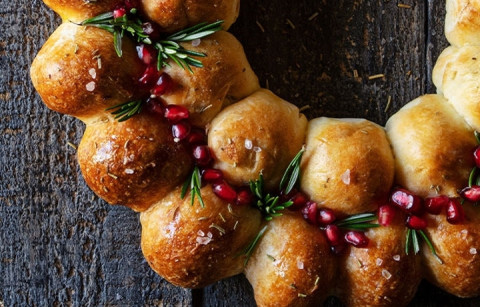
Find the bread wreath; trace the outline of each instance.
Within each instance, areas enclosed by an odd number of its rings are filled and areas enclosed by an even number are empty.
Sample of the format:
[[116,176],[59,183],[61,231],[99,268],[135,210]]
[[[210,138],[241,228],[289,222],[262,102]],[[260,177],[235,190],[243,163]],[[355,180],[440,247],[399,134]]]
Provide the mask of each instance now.
[[[422,215],[429,225],[424,229],[437,254],[424,247],[420,257],[405,254],[405,236],[411,231],[404,226],[406,215],[418,215],[398,211],[387,227],[369,229],[364,234],[369,241],[366,249],[349,246],[337,257],[328,250],[334,245],[319,227],[305,222],[297,212],[287,212],[264,225],[260,213],[249,206],[236,205],[218,195],[218,183],[207,184],[201,188],[192,206],[180,187],[195,163],[189,147],[172,136],[170,124],[152,112],[143,112],[123,122],[118,122],[108,109],[123,103],[148,96],[148,89],[136,85],[146,72],[132,42],[123,39],[122,57],[118,58],[112,35],[104,30],[76,25],[100,13],[117,10],[118,1],[103,1],[98,4],[86,4],[80,0],[44,2],[61,15],[65,21],[46,43],[32,65],[31,74],[35,86],[49,108],[81,119],[88,125],[77,155],[86,181],[93,191],[110,203],[123,204],[141,212],[143,253],[153,269],[172,283],[186,287],[200,287],[243,271],[253,286],[258,306],[319,305],[328,295],[335,294],[347,305],[406,305],[414,295],[422,276],[448,292],[461,297],[480,295],[478,250],[479,214],[467,200],[463,206],[467,216],[451,225],[443,215]],[[338,120],[322,118],[307,121],[297,108],[266,90],[261,90],[237,40],[226,32],[218,32],[187,47],[209,55],[202,60],[203,68],[193,68],[193,74],[174,65],[162,69],[174,82],[176,88],[160,95],[167,105],[181,105],[189,109],[189,122],[198,127],[207,127],[209,147],[214,157],[214,166],[229,183],[240,186],[253,182],[262,174],[267,191],[275,188],[282,178],[282,172],[305,143],[301,167],[302,179],[299,185],[315,204],[303,210],[308,221],[310,211],[330,209],[339,217],[377,210],[388,194],[394,181],[415,195],[425,198],[441,195],[454,199],[467,194],[457,192],[465,186],[474,163],[471,151],[477,146],[473,130],[479,130],[476,100],[477,35],[475,19],[480,7],[467,1],[448,0],[446,35],[452,45],[442,54],[434,71],[434,81],[440,94],[420,97],[403,108],[388,121],[385,129],[365,120]],[[139,2],[139,9],[163,31],[170,32],[205,21],[225,20],[224,29],[228,28],[238,14],[238,1],[144,1]],[[259,239],[245,266],[245,257],[239,255],[255,238]],[[340,272],[340,280],[332,280],[335,272]],[[141,193],[147,189],[155,193]]]

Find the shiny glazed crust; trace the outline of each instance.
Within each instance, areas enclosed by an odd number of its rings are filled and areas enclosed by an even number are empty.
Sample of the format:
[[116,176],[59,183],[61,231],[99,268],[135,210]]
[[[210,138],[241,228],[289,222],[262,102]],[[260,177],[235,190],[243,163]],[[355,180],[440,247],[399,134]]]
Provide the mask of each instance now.
[[[112,35],[102,30],[72,24],[113,9],[118,1],[98,1],[95,5],[81,0],[44,0],[66,21],[52,35],[33,62],[31,72],[33,84],[48,107],[59,112],[75,116],[86,123],[86,131],[78,150],[79,163],[86,181],[94,192],[110,203],[124,205],[141,212],[142,250],[152,268],[170,282],[183,287],[198,288],[244,271],[253,288],[258,306],[320,306],[328,295],[336,295],[348,306],[405,306],[411,300],[422,277],[454,295],[468,297],[480,295],[480,260],[477,252],[480,248],[480,212],[469,203],[465,203],[466,221],[458,225],[449,224],[443,215],[427,215],[429,226],[425,231],[439,255],[437,259],[425,245],[420,256],[405,253],[405,216],[400,212],[389,227],[373,228],[364,233],[371,240],[366,249],[348,247],[342,256],[333,256],[322,230],[307,223],[298,212],[288,212],[268,223],[264,234],[245,267],[245,248],[263,227],[261,214],[253,208],[226,202],[215,195],[210,184],[200,190],[206,206],[201,208],[197,198],[192,206],[190,192],[182,199],[180,185],[194,166],[189,149],[172,139],[169,125],[163,117],[144,112],[124,122],[115,121],[106,108],[148,95],[148,91],[137,82],[144,70],[132,42],[124,40],[122,58],[115,53]],[[247,61],[241,44],[228,32],[218,32],[195,44],[185,43],[186,48],[208,54],[203,60],[204,68],[194,68],[194,75],[174,65],[163,70],[174,79],[175,88],[160,97],[168,104],[182,105],[190,110],[192,124],[207,128],[209,145],[215,158],[215,165],[232,184],[243,185],[263,174],[268,188],[276,188],[286,166],[303,145],[306,149],[301,166],[301,188],[323,208],[331,208],[339,217],[375,210],[396,183],[423,197],[439,195],[458,197],[458,190],[466,185],[468,175],[474,164],[471,151],[477,146],[472,130],[480,128],[478,62],[480,58],[477,17],[480,13],[480,1],[447,0],[446,34],[453,47],[446,49],[436,65],[433,76],[439,94],[420,97],[403,108],[388,121],[385,129],[366,120],[318,118],[308,122],[296,107],[259,86],[258,80]],[[167,33],[204,21],[225,20],[224,29],[228,28],[238,15],[239,1],[203,0],[141,0],[140,9]]]

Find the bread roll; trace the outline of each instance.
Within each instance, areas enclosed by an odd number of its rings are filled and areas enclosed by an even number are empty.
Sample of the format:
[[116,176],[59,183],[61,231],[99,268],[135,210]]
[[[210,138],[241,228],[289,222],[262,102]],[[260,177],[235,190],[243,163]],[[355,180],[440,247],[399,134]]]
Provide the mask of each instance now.
[[427,95],[416,99],[405,106],[397,113],[390,118],[386,126],[388,136],[392,145],[396,161],[396,182],[421,197],[427,197],[441,194],[457,198],[459,189],[461,189],[467,184],[470,171],[474,166],[472,153],[476,146],[476,141],[472,130],[441,95]]
[[201,22],[213,22],[219,20],[224,20],[223,28],[226,30],[233,24],[238,16],[240,7],[240,0],[141,0],[142,8],[147,17],[157,23],[164,32],[171,32],[195,25]]
[[116,5],[121,2],[118,0],[103,0],[99,1],[95,0],[44,0],[42,1],[58,14],[66,22],[70,21],[72,22],[79,23],[88,18],[93,17],[106,12],[113,11]]
[[312,200],[325,207],[332,209],[339,215],[351,215],[376,210],[380,201],[384,201],[387,197],[393,181],[394,173],[394,162],[392,153],[383,128],[369,121],[360,119],[338,119],[318,118],[311,121],[308,126],[306,142],[306,151],[302,160],[302,166],[301,188],[310,196]]
[[174,142],[169,125],[163,118],[158,118],[146,113],[142,113],[124,122],[119,122],[107,116],[104,122],[88,125],[78,149],[78,160],[84,177],[87,183],[94,192],[109,203],[125,205],[137,211],[143,211],[166,195],[185,179],[192,166],[192,159],[190,153],[184,146]]
[[123,40],[123,55],[120,59],[113,48],[113,34],[99,28],[78,26],[72,23],[64,23],[55,31],[42,48],[32,64],[31,71],[32,82],[46,105],[52,110],[77,117],[87,122],[93,120],[102,115],[105,108],[143,97],[149,94],[147,90],[138,86],[138,81],[145,68],[138,58],[133,42],[127,39]]
[[428,227],[426,232],[433,244],[439,257],[443,262],[442,264],[433,255],[425,244],[421,250],[422,252],[426,278],[433,284],[458,297],[474,297],[480,295],[480,216],[478,208],[467,203],[463,206],[465,211],[465,222],[457,225],[454,225],[447,222],[444,215],[427,215]]
[[324,300],[331,293],[334,276],[337,267],[335,257],[329,250],[329,246],[322,231],[318,228],[308,224],[302,217],[294,213],[278,217],[269,222],[265,233],[249,261],[245,273],[254,290],[255,299],[259,307],[275,306],[322,306]]
[[446,0],[446,10],[447,12],[445,22],[445,34],[448,40],[451,44],[456,46],[471,45],[480,45],[480,0]]
[[303,145],[307,121],[304,115],[300,113],[298,108],[276,96],[272,92],[262,89],[241,101],[228,107],[215,117],[211,123],[208,136],[208,143],[215,158],[214,166],[222,171],[227,180],[235,185],[246,185],[252,180],[258,179],[260,172],[263,173],[267,190],[277,187],[287,166]]
[[174,191],[161,200],[147,211],[142,213],[140,219],[142,226],[142,239],[141,244],[144,255],[153,270],[170,282],[179,286],[191,288],[200,288],[219,280],[242,272],[245,258],[242,253],[259,231],[261,220],[259,211],[249,206],[231,206],[214,194],[210,185],[201,189],[201,194],[206,206],[201,208],[197,198],[192,206],[190,202],[190,195],[186,195],[185,200],[180,198],[180,188]]
[[392,223],[387,227],[372,228],[365,233],[370,240],[368,248],[358,248],[350,247],[340,259],[339,264],[340,277],[338,281],[338,297],[348,306],[406,306],[414,296],[422,276],[419,257],[414,256],[413,252],[409,255],[405,255],[405,239],[407,229],[404,224],[405,216],[399,212]]
[[480,69],[480,46],[468,46],[460,48],[452,47],[447,48],[440,56],[433,72],[434,82],[438,89],[454,107],[459,114],[464,117],[468,124],[472,126],[475,130],[480,130],[480,83],[479,79]]
[[176,65],[165,67],[163,71],[170,75],[177,86],[173,90],[162,97],[167,104],[173,104],[182,105],[188,108],[191,114],[190,120],[194,125],[203,126],[210,122],[213,118],[224,106],[237,101],[251,94],[259,89],[258,79],[248,63],[242,46],[231,33],[221,31],[201,40],[198,46],[194,46],[190,43],[183,44],[187,49],[207,54],[207,57],[202,58],[203,68],[193,68],[194,74]]

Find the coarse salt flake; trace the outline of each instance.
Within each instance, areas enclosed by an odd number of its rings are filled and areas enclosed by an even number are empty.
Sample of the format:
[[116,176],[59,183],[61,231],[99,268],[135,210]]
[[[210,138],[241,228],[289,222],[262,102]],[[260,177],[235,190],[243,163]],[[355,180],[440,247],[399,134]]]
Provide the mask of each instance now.
[[383,260],[379,258],[376,259],[376,264],[377,266],[381,266],[383,262]]
[[263,149],[257,146],[255,146],[254,148],[253,146],[253,151],[257,153],[261,152],[262,150]]
[[253,148],[253,144],[251,140],[247,139],[245,139],[245,148],[249,150]]
[[210,243],[212,239],[208,237],[197,237],[196,240],[197,243],[202,245],[206,245]]
[[298,261],[297,259],[297,268],[301,270],[305,269],[304,268],[304,263],[302,261]]
[[348,169],[341,175],[341,179],[344,184],[349,185],[351,180],[350,175],[350,169]]
[[86,90],[91,92],[94,91],[94,90],[96,86],[95,82],[93,81],[92,81],[86,84]]
[[191,43],[193,47],[196,47],[200,45],[201,41],[201,39],[193,39]]
[[134,170],[129,168],[127,168],[126,170],[125,168],[125,173],[128,174],[134,174]]
[[391,273],[387,270],[383,269],[382,272],[382,276],[386,279],[388,280],[389,279],[392,277]]
[[205,234],[202,230],[198,230],[197,235],[201,236],[205,236]]
[[470,248],[469,252],[471,253],[469,254],[476,255],[477,253],[477,249],[473,247],[471,248]]
[[94,68],[90,68],[88,72],[89,72],[90,76],[94,79],[96,79],[96,70]]
[[400,261],[401,258],[400,255],[396,254],[398,255],[394,255],[393,258],[393,260],[398,261]]

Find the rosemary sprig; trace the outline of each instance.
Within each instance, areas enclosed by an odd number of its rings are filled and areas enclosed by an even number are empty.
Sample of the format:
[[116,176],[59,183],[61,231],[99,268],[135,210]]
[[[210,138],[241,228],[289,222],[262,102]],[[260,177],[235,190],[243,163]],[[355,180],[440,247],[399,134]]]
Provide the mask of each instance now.
[[305,147],[302,148],[293,159],[288,166],[281,180],[279,188],[280,188],[280,191],[284,191],[286,194],[290,193],[299,181],[300,175],[300,164],[303,154],[305,151]]
[[83,21],[80,25],[97,27],[107,31],[114,35],[114,47],[118,56],[122,57],[122,39],[126,34],[140,43],[152,45],[158,50],[157,67],[158,70],[170,64],[166,62],[170,59],[179,66],[193,73],[192,66],[201,68],[203,66],[202,62],[193,57],[205,57],[206,53],[197,52],[185,49],[178,43],[191,41],[205,37],[221,30],[222,20],[210,24],[206,23],[201,23],[192,27],[182,30],[156,42],[152,41],[150,35],[145,32],[144,27],[145,23],[137,16],[137,9],[132,9],[127,14],[115,19],[112,12],[105,13]]
[[362,214],[357,214],[344,219],[339,221],[335,223],[339,228],[342,228],[350,230],[365,230],[367,229],[379,227],[381,225],[374,223],[370,223],[377,219],[377,216],[373,213],[364,213]]
[[196,197],[197,197],[200,204],[203,209],[205,206],[204,202],[201,195],[201,187],[202,185],[201,180],[201,176],[199,168],[196,165],[192,173],[187,179],[184,183],[182,188],[181,195],[181,199],[184,199],[186,195],[189,188],[190,188],[191,196],[191,205],[193,206],[195,198]]
[[411,228],[407,229],[405,251],[406,255],[409,255],[410,249],[413,248],[413,251],[416,256],[420,251],[419,236],[423,239],[428,246],[431,252],[436,259],[440,264],[444,264],[442,260],[438,255],[431,241],[428,237],[423,230],[421,230],[409,229]]
[[116,116],[114,118],[121,122],[125,121],[129,119],[135,115],[140,113],[143,105],[143,101],[141,100],[134,100],[136,101],[132,101],[124,103],[119,104],[106,109],[106,111],[114,110],[111,114]]
[[293,201],[288,201],[284,202],[280,201],[280,196],[271,195],[269,192],[265,194],[264,187],[264,183],[263,174],[261,172],[258,179],[254,181],[250,181],[250,189],[254,195],[257,199],[256,206],[263,214],[265,216],[265,220],[269,221],[274,218],[282,215],[281,211],[293,205]]
[[246,257],[244,262],[244,266],[246,266],[247,265],[250,258],[253,253],[258,242],[264,234],[267,229],[268,226],[266,224],[259,232],[256,236],[249,244],[245,249],[242,254]]

